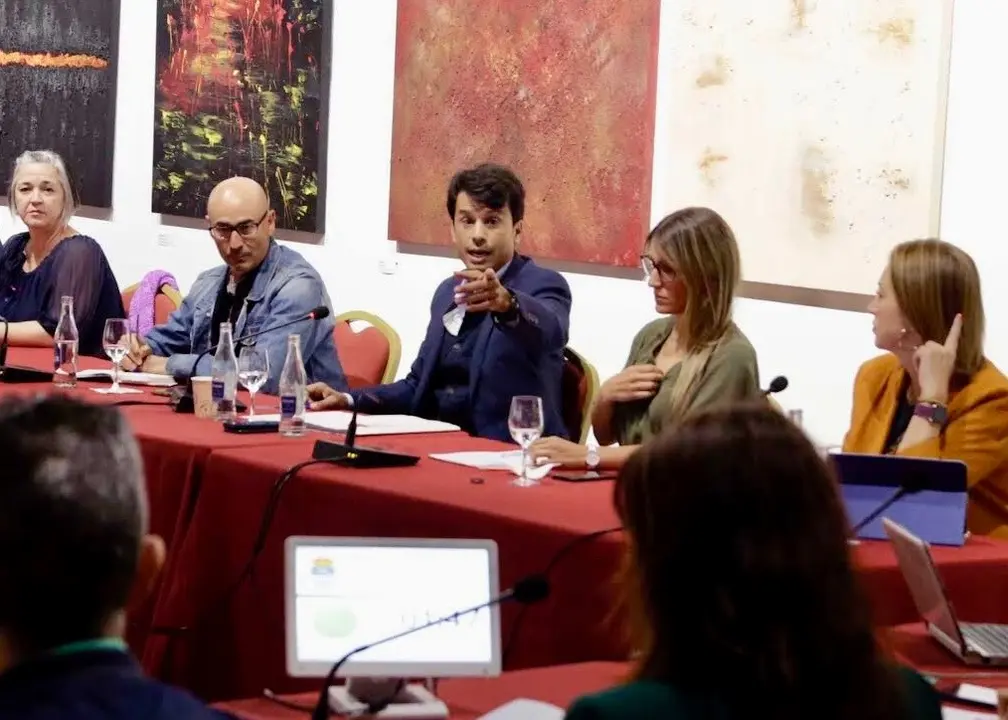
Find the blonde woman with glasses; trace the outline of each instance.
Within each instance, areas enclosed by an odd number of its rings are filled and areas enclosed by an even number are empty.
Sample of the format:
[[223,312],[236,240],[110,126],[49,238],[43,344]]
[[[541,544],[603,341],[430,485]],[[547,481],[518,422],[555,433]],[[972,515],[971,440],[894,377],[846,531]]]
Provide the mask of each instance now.
[[594,434],[603,448],[586,447],[558,438],[544,438],[531,446],[537,463],[558,463],[566,467],[608,469],[619,468],[634,450],[674,421],[700,409],[719,404],[762,397],[755,349],[732,320],[732,305],[740,278],[740,254],[734,234],[723,218],[710,208],[690,207],[665,216],[648,235],[641,260],[647,283],[653,291],[656,311],[664,316],[644,326],[634,338],[625,368],[602,385],[592,415]]

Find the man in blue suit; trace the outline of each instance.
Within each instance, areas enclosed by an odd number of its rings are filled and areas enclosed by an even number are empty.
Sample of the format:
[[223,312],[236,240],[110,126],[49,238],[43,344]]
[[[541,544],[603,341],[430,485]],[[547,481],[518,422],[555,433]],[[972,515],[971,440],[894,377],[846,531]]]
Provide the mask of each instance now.
[[509,441],[508,417],[513,395],[540,395],[543,403],[544,435],[568,436],[562,417],[561,376],[568,334],[571,293],[566,281],[559,273],[542,267],[516,250],[522,236],[525,190],[517,176],[507,168],[491,163],[458,172],[450,182],[446,203],[456,249],[466,267],[438,285],[430,307],[431,317],[425,337],[408,376],[394,383],[343,393],[318,382],[308,388],[312,410],[357,407],[362,414],[409,414],[456,424],[472,435]]

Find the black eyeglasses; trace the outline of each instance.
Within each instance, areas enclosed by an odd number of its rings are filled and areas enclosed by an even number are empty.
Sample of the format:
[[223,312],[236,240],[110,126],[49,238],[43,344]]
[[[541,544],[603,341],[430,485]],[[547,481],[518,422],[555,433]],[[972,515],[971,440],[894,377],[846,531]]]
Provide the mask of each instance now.
[[214,240],[223,241],[230,239],[233,233],[237,232],[241,237],[246,238],[252,237],[256,232],[269,213],[269,208],[258,221],[247,220],[236,225],[231,225],[224,223],[219,223],[215,224],[208,229]]
[[678,273],[675,269],[656,261],[648,255],[644,254],[640,256],[641,267],[643,271],[645,280],[650,280],[652,274],[657,271],[660,282],[667,282],[678,278]]

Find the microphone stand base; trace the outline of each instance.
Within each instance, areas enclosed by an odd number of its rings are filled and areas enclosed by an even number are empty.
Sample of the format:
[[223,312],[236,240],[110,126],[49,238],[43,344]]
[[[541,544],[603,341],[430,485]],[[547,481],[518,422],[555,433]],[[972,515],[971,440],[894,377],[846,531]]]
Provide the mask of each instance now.
[[[435,718],[449,718],[449,707],[423,686],[418,684],[406,684],[392,697],[392,701],[379,711],[366,717],[385,718],[396,718],[400,720],[425,720]],[[364,715],[368,708],[368,704],[363,702],[352,694],[348,685],[331,687],[329,691],[330,709],[339,715],[352,717]],[[383,700],[392,689],[379,696],[376,690],[374,700]],[[352,682],[358,682],[363,679],[352,679]],[[394,690],[395,684],[390,687]]]

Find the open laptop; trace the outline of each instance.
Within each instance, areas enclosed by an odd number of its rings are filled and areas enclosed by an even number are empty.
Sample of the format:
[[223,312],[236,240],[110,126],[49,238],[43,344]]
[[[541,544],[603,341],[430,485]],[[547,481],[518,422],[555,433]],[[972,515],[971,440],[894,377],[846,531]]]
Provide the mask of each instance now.
[[888,518],[882,518],[883,527],[893,546],[900,568],[916,606],[930,634],[940,643],[965,662],[972,665],[1008,665],[1008,625],[959,622],[932,557],[929,545],[904,527]]
[[[285,546],[286,667],[292,677],[325,677],[333,663],[352,650],[431,621],[491,601],[499,592],[497,543],[489,540],[311,537],[288,537]],[[499,607],[495,605],[355,654],[340,669],[339,676],[356,678],[494,676],[501,673],[501,653]]]

